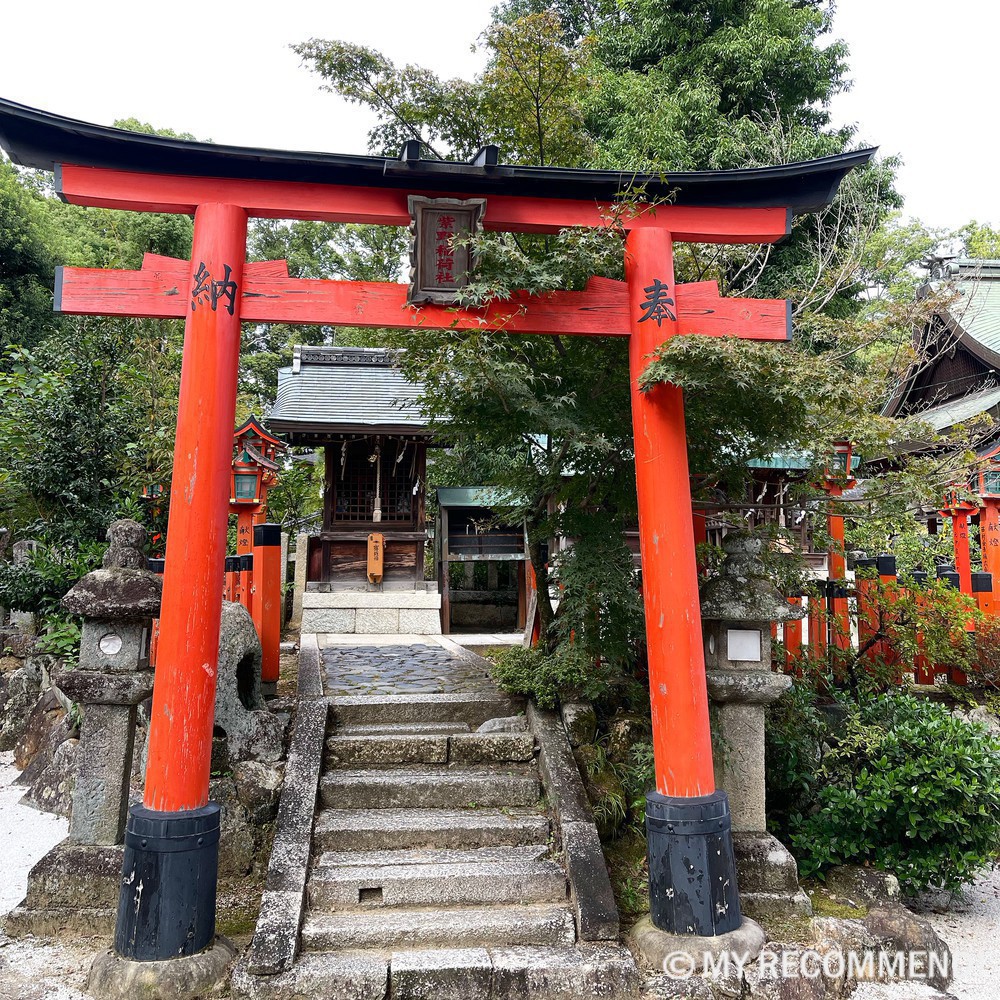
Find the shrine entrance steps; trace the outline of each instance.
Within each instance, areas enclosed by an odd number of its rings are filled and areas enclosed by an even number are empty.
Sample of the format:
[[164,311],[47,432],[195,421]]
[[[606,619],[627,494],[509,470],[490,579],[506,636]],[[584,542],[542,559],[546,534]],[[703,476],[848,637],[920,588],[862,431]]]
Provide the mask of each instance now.
[[[333,1000],[490,1000],[494,998],[560,1000],[589,996],[620,1000],[637,996],[638,973],[630,954],[618,944],[618,919],[593,823],[583,832],[565,783],[568,744],[554,717],[511,700],[495,690],[465,693],[338,696],[300,704],[261,917],[250,953],[233,976],[237,995],[265,998],[324,997]],[[300,820],[311,793],[317,807],[307,827]]]

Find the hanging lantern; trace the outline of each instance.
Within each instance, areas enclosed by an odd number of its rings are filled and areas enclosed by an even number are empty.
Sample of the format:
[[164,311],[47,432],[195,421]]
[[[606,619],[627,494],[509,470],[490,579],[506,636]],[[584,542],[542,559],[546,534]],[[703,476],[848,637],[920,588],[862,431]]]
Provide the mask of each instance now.
[[853,447],[851,441],[839,441],[834,443],[833,451],[828,460],[828,466],[826,472],[827,478],[850,478],[853,470]]
[[278,451],[284,447],[281,442],[267,433],[255,419],[252,417],[234,433],[234,455],[231,474],[230,504],[238,508],[266,504],[267,490],[278,481],[276,459]]

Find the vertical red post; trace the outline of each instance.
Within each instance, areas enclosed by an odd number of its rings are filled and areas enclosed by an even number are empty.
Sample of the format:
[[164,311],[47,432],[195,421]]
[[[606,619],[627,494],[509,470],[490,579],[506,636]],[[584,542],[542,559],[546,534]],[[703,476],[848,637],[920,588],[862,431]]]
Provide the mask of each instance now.
[[952,514],[953,536],[953,542],[955,557],[955,567],[959,576],[961,593],[971,594],[971,562],[968,526],[969,514],[963,511]]
[[983,572],[991,574],[993,605],[994,609],[1000,608],[1000,496],[984,496],[982,500],[983,506],[980,511],[980,542]]
[[240,561],[240,557],[236,556],[226,556],[225,561],[225,576],[224,599],[230,602],[240,602],[240,580],[239,575]]
[[869,660],[874,661],[880,653],[879,643],[874,644],[865,649],[866,645],[871,641],[878,628],[878,616],[874,601],[878,586],[870,571],[876,568],[876,559],[860,559],[856,567],[855,589],[857,597],[859,652],[865,650],[863,655]]
[[247,610],[252,615],[253,585],[253,556],[252,552],[239,556],[239,601]]
[[232,451],[240,341],[240,309],[246,248],[247,212],[234,205],[206,204],[196,208],[189,287],[182,289],[187,307],[167,541],[157,665],[152,704],[144,804],[129,809],[114,947],[119,956],[140,961],[157,961],[200,952],[214,941],[220,808],[208,800]]
[[[784,642],[786,657],[786,669],[791,668],[794,662],[798,660],[801,655],[803,632],[802,619],[794,619],[784,622]],[[797,608],[802,606],[802,597],[791,597],[788,602]]]
[[254,593],[252,603],[252,615],[262,646],[262,658],[261,679],[266,693],[273,693],[279,678],[279,665],[282,591],[281,558],[281,530],[279,524],[260,524],[253,527],[253,561]]
[[810,655],[815,659],[820,659],[825,657],[827,653],[827,634],[828,624],[826,611],[827,605],[826,599],[822,597],[810,597],[808,608],[808,636]]
[[[240,298],[246,249],[247,213],[236,205],[206,204],[196,209],[191,282],[182,367],[167,542],[170,559],[165,566],[158,661],[149,734],[149,754],[144,802],[151,809],[169,811],[195,809],[207,803],[210,764],[224,560],[226,554],[228,507],[240,340]],[[208,281],[207,291],[194,295]],[[224,293],[233,291],[233,303]]]
[[[708,795],[715,791],[702,636],[682,389],[665,383],[643,393],[637,384],[651,354],[676,332],[671,235],[660,229],[633,229],[626,242],[626,265],[632,334],[629,347],[636,470],[657,790],[663,794],[686,797]],[[666,315],[644,318],[647,302],[664,288]]]
[[[629,349],[640,540],[656,782],[656,791],[647,794],[646,819],[652,921],[657,928],[672,933],[715,935],[734,930],[742,921],[736,885],[728,798],[715,788],[687,450],[682,389],[675,384],[659,384],[646,393],[639,390],[639,381],[651,353],[677,332],[671,233],[652,228],[631,230],[626,241],[625,268],[628,290],[631,334]],[[724,901],[714,895],[719,885],[724,885]],[[681,839],[675,830],[684,829],[688,835]],[[673,877],[673,871],[686,873],[683,879]]]
[[[837,581],[836,586],[839,590],[843,588],[846,577],[846,563],[844,554],[845,542],[845,532],[844,517],[828,512],[828,534],[831,543],[828,549],[828,576],[831,581]],[[851,626],[848,601],[847,597],[833,596],[830,601],[832,632],[831,638],[836,649],[845,650],[851,648]],[[829,498],[839,498],[844,490],[838,483],[826,482],[825,488]]]
[[958,489],[953,487],[946,492],[943,507],[939,512],[942,517],[948,517],[952,522],[953,545],[959,589],[963,594],[971,595],[971,562],[968,526],[969,518],[980,510],[976,504],[961,497]]
[[236,549],[237,555],[251,554],[253,550],[253,529],[255,522],[256,508],[249,509],[242,507],[237,512],[237,545]]

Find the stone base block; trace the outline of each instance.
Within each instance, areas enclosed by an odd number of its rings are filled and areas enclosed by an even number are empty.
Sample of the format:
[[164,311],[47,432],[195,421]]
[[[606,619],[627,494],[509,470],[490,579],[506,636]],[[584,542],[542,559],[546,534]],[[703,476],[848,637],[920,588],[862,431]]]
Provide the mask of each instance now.
[[733,842],[742,910],[749,915],[763,919],[785,916],[811,916],[812,908],[808,897],[801,888],[798,881],[797,863],[785,846],[767,832],[733,832]]
[[441,620],[439,611],[432,609],[410,609],[400,608],[399,613],[398,629],[400,633],[422,635],[441,635]]
[[356,618],[356,610],[352,608],[348,609],[318,609],[304,608],[302,613],[301,626],[301,634],[333,633],[338,634],[349,634],[355,632]]
[[41,858],[29,872],[26,899],[4,919],[5,932],[12,936],[111,935],[114,929],[124,848],[120,846],[101,846],[81,845],[63,841]]
[[[716,968],[722,955],[729,954],[733,963],[745,963],[753,960],[762,951],[766,938],[764,930],[752,919],[744,918],[739,928],[728,933],[710,937],[695,935],[668,934],[656,927],[649,916],[645,916],[633,926],[628,935],[628,945],[639,961],[650,968],[671,973],[680,968],[698,973],[714,963]],[[677,965],[679,955],[682,965]]]
[[358,608],[356,612],[355,632],[365,634],[395,634],[400,632],[400,610],[396,608]]
[[196,1000],[209,994],[227,977],[229,968],[236,956],[236,948],[225,938],[217,937],[214,945],[194,955],[154,962],[137,962],[124,959],[110,951],[96,957],[91,967],[87,987],[89,995],[102,1000]]
[[741,912],[765,924],[774,919],[809,918],[813,913],[812,904],[807,894],[801,889],[794,895],[759,893],[740,893]]

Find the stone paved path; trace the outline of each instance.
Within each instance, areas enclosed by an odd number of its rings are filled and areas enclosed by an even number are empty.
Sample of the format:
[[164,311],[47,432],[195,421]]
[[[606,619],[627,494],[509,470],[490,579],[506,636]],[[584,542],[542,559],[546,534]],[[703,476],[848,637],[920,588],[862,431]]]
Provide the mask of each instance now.
[[484,667],[437,644],[364,645],[349,646],[339,645],[325,645],[321,651],[326,680],[327,694],[335,697],[346,696],[408,694],[438,694],[495,692],[496,688]]

